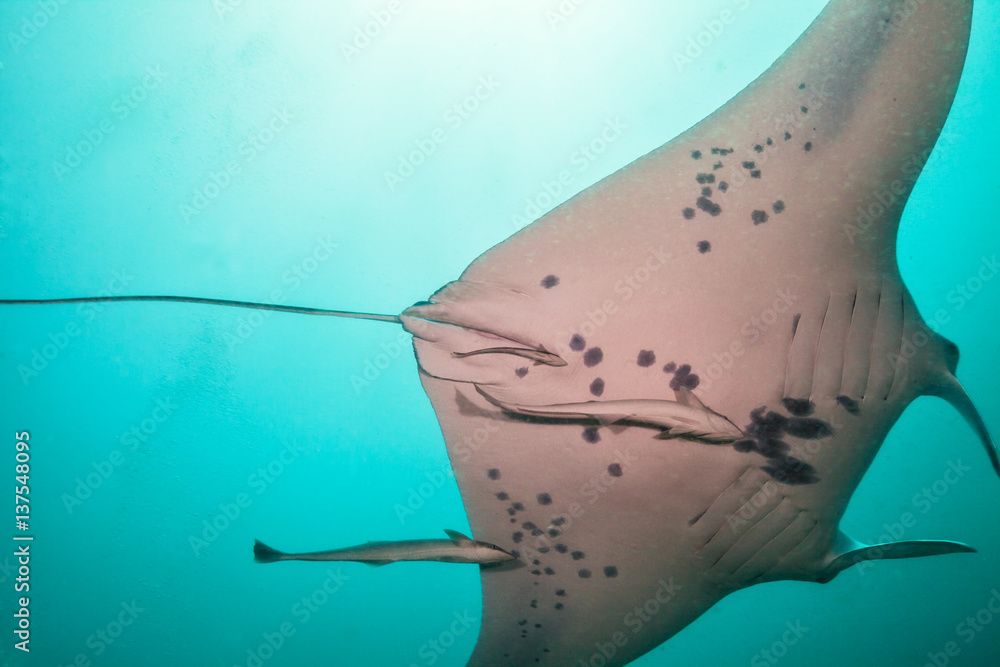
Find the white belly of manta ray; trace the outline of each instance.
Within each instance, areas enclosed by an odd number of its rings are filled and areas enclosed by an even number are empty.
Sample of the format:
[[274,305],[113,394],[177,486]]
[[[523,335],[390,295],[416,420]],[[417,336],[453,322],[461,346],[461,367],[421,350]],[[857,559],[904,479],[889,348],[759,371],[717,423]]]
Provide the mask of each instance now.
[[[438,416],[474,537],[379,544],[290,555],[257,543],[257,560],[351,560],[379,564],[418,559],[481,564],[484,621],[469,665],[591,665],[595,645],[615,644],[600,665],[624,665],[669,639],[729,593],[758,583],[789,578],[824,583],[859,561],[971,552],[965,545],[937,540],[863,546],[837,530],[848,501],[892,426],[910,402],[920,395],[939,395],[954,404],[976,432],[999,474],[1000,460],[984,423],[955,377],[958,349],[926,327],[899,275],[894,243],[904,203],[943,126],[960,80],[969,39],[973,0],[915,3],[903,23],[891,20],[904,0],[833,0],[801,38],[746,90],[687,132],[588,189],[480,257],[454,282],[396,317],[186,297],[151,296],[0,301],[6,304],[141,300],[182,301],[399,322],[412,334],[422,382]],[[643,290],[619,305],[601,328],[590,323],[586,314],[616,296],[615,282],[629,270],[655,265]],[[906,183],[896,203],[861,230],[854,225],[857,208],[887,183]],[[773,324],[746,337],[746,323],[761,312],[775,313]],[[592,479],[603,480],[592,503],[581,502],[581,489]],[[632,611],[655,599],[657,613],[637,621]],[[726,355],[733,361],[723,373],[712,370]],[[468,443],[475,432],[489,433],[486,442]]]

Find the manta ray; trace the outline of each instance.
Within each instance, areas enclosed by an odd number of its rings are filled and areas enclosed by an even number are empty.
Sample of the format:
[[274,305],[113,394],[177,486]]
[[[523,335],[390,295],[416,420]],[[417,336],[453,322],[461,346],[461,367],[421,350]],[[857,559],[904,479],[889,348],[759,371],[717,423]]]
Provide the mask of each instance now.
[[[902,0],[832,0],[808,30],[756,81],[693,128],[587,189],[476,259],[458,279],[396,317],[182,297],[112,297],[102,300],[182,300],[385,320],[412,332],[421,382],[437,415],[474,538],[512,557],[481,566],[482,628],[468,665],[624,665],[669,639],[729,594],[764,581],[797,580],[824,583],[859,561],[970,552],[964,544],[939,541],[862,545],[837,528],[849,501],[894,423],[915,398],[930,394],[951,401],[972,426],[999,474],[1000,457],[983,421],[955,376],[959,348],[927,327],[900,276],[896,258],[896,232],[908,197],[936,142],[954,99],[969,42],[973,0],[906,2]],[[413,559],[403,546],[389,560]],[[262,544],[259,557],[280,558]]]

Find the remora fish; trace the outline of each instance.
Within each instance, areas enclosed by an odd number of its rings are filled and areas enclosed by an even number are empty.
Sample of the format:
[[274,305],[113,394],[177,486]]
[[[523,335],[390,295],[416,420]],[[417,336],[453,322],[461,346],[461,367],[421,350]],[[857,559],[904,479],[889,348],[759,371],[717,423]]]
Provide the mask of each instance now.
[[490,564],[514,560],[514,556],[493,544],[472,539],[456,531],[444,530],[450,539],[437,539],[373,542],[345,548],[306,553],[284,553],[255,539],[254,550],[255,561],[262,563],[293,560],[310,561],[353,561],[374,565],[383,565],[403,561],[434,561],[451,563]]

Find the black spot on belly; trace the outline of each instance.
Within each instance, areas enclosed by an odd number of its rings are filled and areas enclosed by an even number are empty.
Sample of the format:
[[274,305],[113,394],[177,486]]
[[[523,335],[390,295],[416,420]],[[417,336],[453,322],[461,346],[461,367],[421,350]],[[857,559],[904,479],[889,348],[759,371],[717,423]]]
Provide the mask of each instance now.
[[554,607],[557,610],[561,610],[564,608],[564,604],[560,602],[555,604]]
[[846,395],[841,395],[836,398],[839,405],[840,405],[850,414],[855,415],[859,414],[860,406],[858,401]]
[[761,170],[754,170],[749,173],[752,178],[759,179],[761,178]]
[[715,182],[715,175],[710,173],[700,173],[696,175],[696,180],[700,185],[710,184]]
[[487,471],[488,477],[492,480],[498,480],[500,477],[500,470],[496,468],[492,468]]
[[808,108],[805,106],[801,106],[800,109],[802,113],[808,113]]
[[571,350],[576,351],[582,351],[586,347],[586,343],[582,336],[578,334],[574,334],[571,338],[569,345]]
[[568,552],[568,547],[564,544],[556,544],[555,547],[556,551],[561,554],[564,554]]
[[670,362],[663,366],[663,371],[666,373],[672,373],[676,371],[677,367],[676,363]]
[[596,378],[591,384],[589,388],[592,395],[599,397],[603,394],[605,388],[605,384],[602,378]]
[[773,141],[769,136],[765,142],[767,146],[771,146],[773,145]]
[[754,210],[751,217],[754,225],[758,225],[767,222],[768,216],[766,212],[761,210]]
[[588,367],[592,367],[600,364],[603,360],[603,353],[600,347],[595,347],[587,350],[584,355],[584,364]]
[[624,474],[620,464],[616,463],[613,463],[608,466],[608,471],[611,476],[616,477],[620,477]]
[[720,191],[724,193],[728,191],[729,187],[729,184],[724,181],[720,183],[718,187]]
[[546,289],[550,289],[558,285],[560,281],[558,277],[554,275],[547,275],[541,282],[541,286]]
[[785,210],[786,206],[782,200],[778,200],[773,204],[772,209],[775,214],[780,214]]
[[702,155],[701,151],[695,150],[691,152],[691,154],[692,158],[696,160],[701,159]]
[[515,373],[518,378],[522,378],[526,376],[530,370],[526,367],[522,367],[517,369],[516,369]]
[[792,398],[783,398],[781,402],[787,411],[793,415],[798,416],[807,416],[812,414],[814,410],[814,405],[812,401],[807,398],[798,399]]
[[548,553],[549,549],[549,547],[545,546],[539,546],[537,550],[538,552],[543,554]]
[[755,152],[760,153],[764,152],[764,148],[762,145],[758,144],[754,146],[754,148]]
[[537,608],[538,604],[538,600],[536,599],[532,599],[530,603],[530,606],[533,608]]
[[520,502],[515,502],[512,504],[512,508],[516,511],[525,511],[525,506]]
[[722,207],[704,196],[697,199],[696,203],[697,207],[701,210],[708,213],[714,217],[718,216],[722,211]]
[[712,188],[710,187],[706,187],[702,189],[702,196],[709,197],[713,196],[712,195]]
[[541,571],[537,569],[535,569],[530,571],[531,574],[536,576],[540,576],[541,575]]
[[703,240],[698,243],[699,252],[703,254],[708,253],[711,249],[711,244],[708,240]]
[[770,460],[771,465],[760,468],[778,482],[790,485],[799,485],[812,484],[818,482],[813,466],[792,456],[785,456]]
[[655,353],[651,350],[643,350],[638,353],[637,360],[637,364],[641,367],[651,367],[655,362]]
[[582,569],[578,571],[578,576],[581,578],[589,578],[593,575],[589,569]]
[[756,166],[754,161],[745,161],[741,164],[745,169],[750,170],[755,169]]
[[509,495],[505,492],[500,492],[496,494],[496,496],[500,501],[505,501],[509,499]]
[[541,493],[536,496],[537,504],[544,505],[552,505],[552,500],[550,494],[546,493]]
[[806,83],[802,83],[799,85],[799,89],[805,89],[806,87]]
[[573,551],[571,554],[573,560],[580,560],[584,558],[585,558],[585,553],[581,551]]
[[551,524],[556,526],[560,526],[564,524],[565,522],[565,518],[560,516],[559,516],[552,519]]
[[723,163],[720,161],[716,161],[714,165],[713,166],[713,170],[717,170],[723,168]]
[[805,152],[809,152],[812,150],[813,146],[812,142],[806,142],[804,145],[804,150]]
[[748,453],[756,450],[756,444],[757,444],[755,440],[741,440],[736,442],[732,445],[734,449],[738,452],[743,453]]
[[543,571],[548,575],[554,575],[555,573],[554,569],[550,567],[546,567]]
[[509,508],[508,507],[507,512],[509,516],[513,516],[517,513],[516,512],[513,508]]
[[670,388],[676,391],[683,387],[694,390],[700,382],[699,376],[691,374],[691,365],[685,364],[675,370],[674,377],[670,382]]
[[587,443],[595,444],[601,441],[601,437],[597,426],[591,426],[584,428],[582,433],[582,437]]
[[792,135],[788,132],[786,131],[784,134],[784,140],[787,141],[791,139],[792,137]]
[[512,534],[512,539],[514,543],[520,543],[525,535],[522,532],[518,531]]
[[560,530],[555,528],[550,528],[547,532],[549,536],[550,537],[554,538],[558,537],[562,534]]
[[609,578],[614,578],[618,576],[618,572],[617,567],[613,566],[605,566],[603,569],[605,576]]
[[802,417],[794,417],[788,419],[784,426],[784,431],[794,437],[805,439],[818,439],[828,437],[833,435],[833,429],[829,424],[819,419]]
[[682,214],[685,219],[690,220],[694,218],[696,213],[693,208],[688,207],[688,208],[683,209]]
[[558,589],[555,591],[555,595],[558,596],[562,597],[566,597],[566,591],[563,589]]

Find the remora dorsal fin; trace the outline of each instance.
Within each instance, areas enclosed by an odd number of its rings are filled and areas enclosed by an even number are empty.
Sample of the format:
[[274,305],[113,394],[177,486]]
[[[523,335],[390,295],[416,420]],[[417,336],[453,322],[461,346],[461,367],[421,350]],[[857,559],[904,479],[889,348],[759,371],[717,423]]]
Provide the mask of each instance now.
[[456,544],[460,546],[473,542],[473,540],[467,536],[457,531],[446,529],[444,531],[452,541]]
[[840,532],[837,539],[831,561],[821,572],[818,578],[819,583],[827,583],[843,571],[856,564],[866,561],[911,558],[958,553],[976,553],[975,549],[965,544],[951,541],[927,540],[917,540],[871,545],[865,545]]
[[942,398],[950,403],[962,416],[979,437],[984,447],[996,473],[1000,477],[1000,454],[982,417],[969,395],[956,377],[951,372],[945,372],[940,379],[939,384],[928,389],[927,393]]

